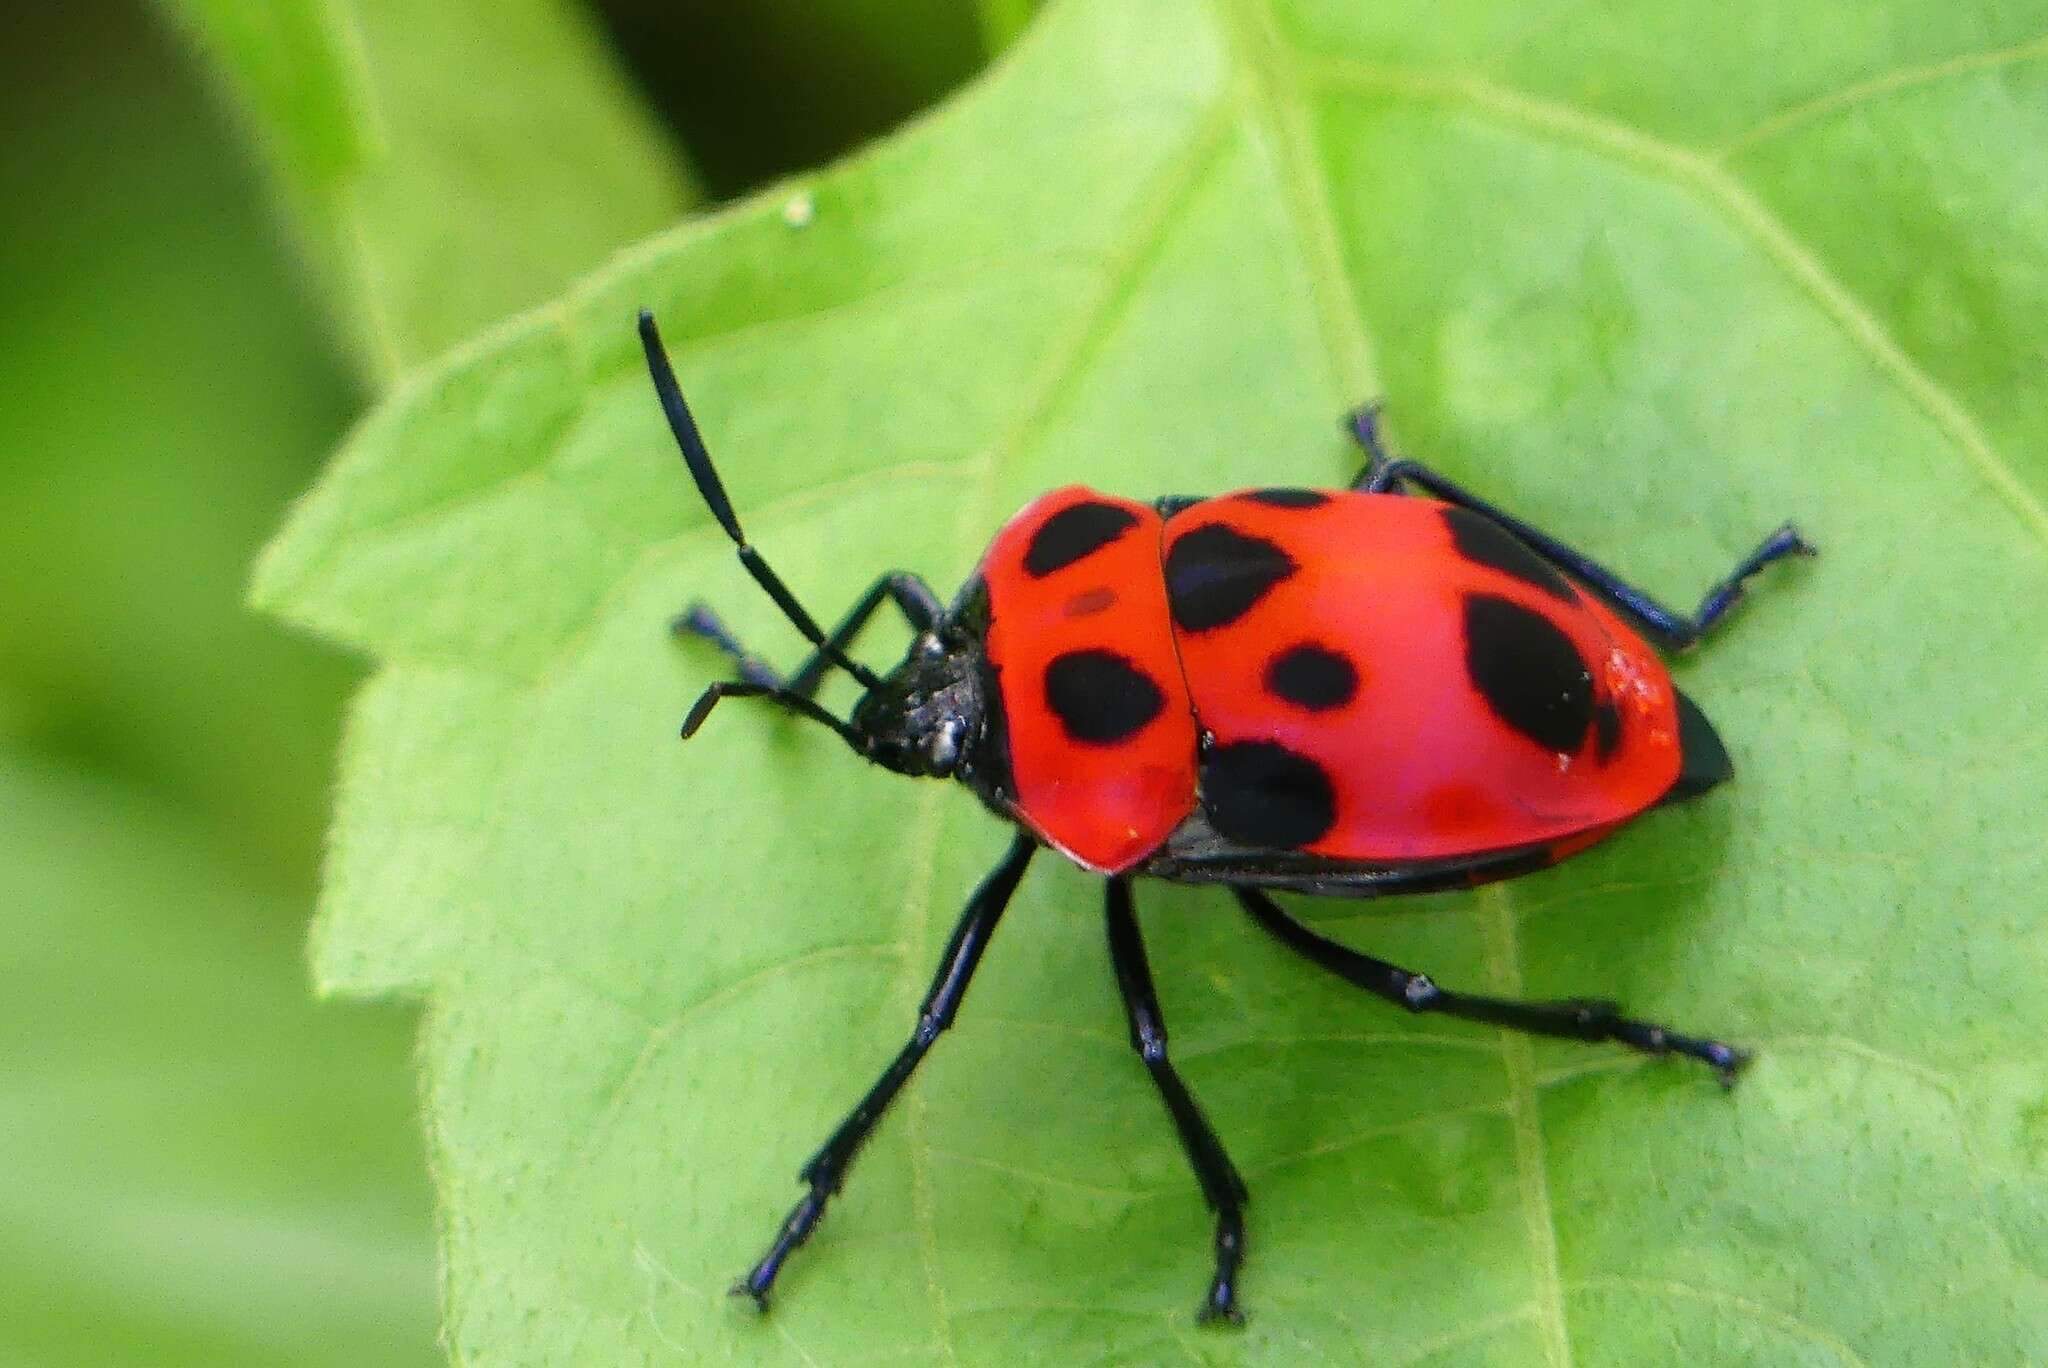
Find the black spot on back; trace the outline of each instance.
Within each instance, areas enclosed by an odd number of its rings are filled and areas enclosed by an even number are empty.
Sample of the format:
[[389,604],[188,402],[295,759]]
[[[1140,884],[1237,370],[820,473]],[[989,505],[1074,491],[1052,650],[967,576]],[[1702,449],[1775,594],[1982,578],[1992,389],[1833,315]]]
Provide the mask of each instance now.
[[1603,701],[1596,706],[1593,717],[1595,732],[1596,755],[1599,761],[1604,763],[1610,760],[1618,749],[1621,738],[1622,720],[1618,707],[1612,701]]
[[1246,492],[1241,496],[1251,501],[1274,507],[1301,509],[1321,506],[1329,501],[1329,495],[1316,490],[1290,487],[1275,487]]
[[1084,649],[1063,653],[1048,663],[1043,677],[1047,704],[1071,739],[1085,744],[1112,745],[1134,735],[1162,712],[1166,700],[1161,688],[1129,659],[1110,650]]
[[1200,780],[1201,801],[1210,823],[1221,835],[1245,845],[1274,848],[1298,848],[1321,838],[1336,821],[1336,800],[1332,782],[1322,767],[1311,759],[1273,741],[1243,741],[1212,747],[1202,758]]
[[1334,710],[1348,704],[1357,692],[1359,677],[1356,667],[1343,655],[1312,643],[1304,643],[1290,648],[1270,660],[1264,673],[1264,685],[1271,694],[1310,711]]
[[1578,603],[1576,591],[1567,579],[1526,544],[1491,519],[1469,509],[1449,506],[1444,513],[1444,521],[1457,551],[1469,561],[1498,571],[1567,603]]
[[1470,680],[1499,719],[1548,751],[1569,753],[1579,749],[1592,722],[1594,700],[1590,670],[1569,637],[1540,614],[1504,598],[1477,593],[1465,600],[1466,664]]
[[1061,510],[1042,524],[1032,536],[1023,560],[1025,571],[1035,578],[1041,578],[1076,562],[1118,539],[1139,522],[1137,516],[1129,510],[1105,503],[1090,501],[1075,504]]
[[1166,586],[1173,620],[1183,630],[1198,633],[1226,625],[1245,615],[1267,592],[1294,573],[1298,566],[1277,544],[1216,523],[1200,527],[1175,540],[1165,559]]

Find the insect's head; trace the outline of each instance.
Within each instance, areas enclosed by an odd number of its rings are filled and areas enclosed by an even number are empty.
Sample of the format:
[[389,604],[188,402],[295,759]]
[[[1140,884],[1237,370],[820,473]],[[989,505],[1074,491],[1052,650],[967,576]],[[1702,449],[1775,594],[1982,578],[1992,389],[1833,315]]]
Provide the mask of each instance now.
[[[903,662],[883,677],[849,656],[838,640],[829,638],[746,538],[680,390],[651,314],[641,312],[639,328],[651,376],[670,427],[701,497],[735,546],[745,569],[816,649],[814,661],[786,682],[744,652],[707,611],[695,608],[678,625],[721,645],[738,660],[741,678],[712,685],[692,709],[681,730],[686,738],[694,733],[722,697],[761,697],[831,729],[861,756],[902,774],[933,777],[970,777],[985,729],[987,712],[982,645],[986,623],[985,597],[973,596],[953,614],[946,613],[919,580],[893,575],[876,584],[855,612],[854,622],[880,605],[885,592],[900,606],[917,633]],[[820,675],[831,667],[852,675],[866,690],[848,721],[835,716],[812,698]]]
[[895,772],[922,777],[954,777],[973,765],[984,735],[987,710],[980,644],[972,632],[950,622],[940,622],[917,634],[904,660],[862,698],[853,712],[852,727],[862,735],[867,757]]

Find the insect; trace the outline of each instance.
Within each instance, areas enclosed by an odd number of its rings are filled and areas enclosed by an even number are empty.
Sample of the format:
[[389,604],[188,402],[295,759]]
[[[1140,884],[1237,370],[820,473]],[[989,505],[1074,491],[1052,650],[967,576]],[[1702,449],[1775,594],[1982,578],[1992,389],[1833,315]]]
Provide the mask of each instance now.
[[[1763,566],[1813,549],[1789,522],[1770,534],[1686,616],[1662,606],[1589,558],[1416,464],[1381,449],[1371,408],[1350,422],[1368,463],[1348,490],[1270,488],[1139,503],[1074,486],[1043,495],[1009,520],[950,605],[909,572],[882,574],[826,634],[746,539],[680,391],[650,314],[639,322],[651,376],[694,483],[750,573],[815,649],[786,679],[749,654],[704,606],[693,607],[676,626],[716,643],[737,662],[739,679],[710,685],[681,728],[690,737],[724,698],[762,698],[832,730],[863,758],[906,775],[957,779],[1019,830],[953,930],[909,1041],[799,1173],[805,1192],[735,1290],[764,1308],[788,1256],[807,1240],[884,1111],[955,1016],[999,919],[1035,853],[1046,846],[1104,878],[1107,946],[1131,1033],[1214,1217],[1213,1269],[1200,1317],[1238,1320],[1246,1185],[1174,1065],[1132,901],[1137,876],[1227,887],[1256,925],[1314,964],[1409,1011],[1701,1060],[1730,1085],[1748,1056],[1728,1044],[1632,1018],[1605,1000],[1515,1001],[1458,992],[1317,934],[1274,901],[1273,891],[1354,898],[1467,887],[1548,867],[1658,806],[1695,797],[1732,776],[1730,759],[1710,722],[1677,688],[1644,634],[1671,650],[1693,645],[1723,618]],[[847,651],[883,603],[895,604],[915,634],[904,660],[880,676]],[[866,690],[847,720],[826,711],[812,696],[829,668],[846,671]]]

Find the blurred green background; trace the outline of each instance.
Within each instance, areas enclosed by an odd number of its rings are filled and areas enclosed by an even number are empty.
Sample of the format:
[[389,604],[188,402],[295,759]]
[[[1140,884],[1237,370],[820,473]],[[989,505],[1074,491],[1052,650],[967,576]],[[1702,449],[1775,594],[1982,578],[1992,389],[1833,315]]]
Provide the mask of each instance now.
[[[205,36],[245,35],[294,9],[167,3],[17,9],[0,60],[0,370],[7,378],[0,420],[0,901],[0,1364],[409,1364],[437,1362],[431,1197],[414,1120],[411,1008],[311,1002],[301,966],[337,733],[358,666],[247,614],[241,598],[249,560],[348,424],[413,358],[380,371],[360,359],[292,188],[265,175],[262,140],[245,134],[237,88],[209,74]],[[579,15],[672,157],[681,194],[727,198],[884,131],[968,77],[1024,23],[1027,0],[910,0],[887,8],[840,0],[683,4],[604,0]],[[382,38],[403,44],[405,8],[362,4]],[[291,98],[306,84],[285,64],[276,90]]]

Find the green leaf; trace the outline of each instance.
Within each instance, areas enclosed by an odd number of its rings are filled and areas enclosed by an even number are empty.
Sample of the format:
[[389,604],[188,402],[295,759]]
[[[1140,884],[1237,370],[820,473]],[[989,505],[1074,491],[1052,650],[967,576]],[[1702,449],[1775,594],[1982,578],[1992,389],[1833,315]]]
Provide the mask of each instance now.
[[433,1261],[421,1168],[405,1123],[414,1103],[402,1078],[410,1013],[305,1002],[293,900],[252,884],[242,858],[213,849],[209,830],[162,802],[0,749],[0,969],[8,988],[0,1000],[0,1087],[7,1123],[0,1127],[1,1360],[25,1368],[62,1365],[423,1364],[433,1356]]
[[688,175],[596,41],[590,18],[568,0],[413,4],[392,0],[168,0],[229,85],[265,150],[368,370],[384,381],[485,325],[549,298],[616,248],[675,219],[691,196]]
[[[2048,1085],[2039,803],[2044,781],[2044,305],[2042,14],[1969,18],[1943,5],[1615,7],[1106,0],[1052,8],[993,76],[934,120],[816,180],[657,240],[563,300],[481,340],[392,399],[357,435],[260,567],[262,601],[385,662],[355,709],[316,966],[335,989],[431,995],[424,1055],[447,1235],[452,1347],[470,1362],[746,1362],[2018,1363],[2048,1356]],[[1683,603],[1782,517],[1797,514],[1826,550],[1818,565],[1774,575],[1725,635],[1678,668],[1734,749],[1738,782],[1547,873],[1470,896],[1370,905],[1297,903],[1331,932],[1461,988],[1598,997],[1759,1047],[1761,1061],[1731,1097],[1696,1069],[1393,1014],[1280,952],[1211,891],[1140,889],[1177,1058],[1253,1187],[1243,1336],[1196,1331],[1208,1223],[1158,1102],[1123,1037],[1091,880],[1047,857],[1031,872],[951,1033],[885,1125],[764,1322],[721,1295],[796,1195],[792,1173],[901,1040],[954,911],[1007,837],[966,794],[857,767],[828,735],[734,705],[686,749],[671,729],[720,661],[664,637],[667,616],[702,594],[759,650],[793,659],[795,637],[741,573],[675,463],[633,347],[632,308],[655,307],[750,533],[820,613],[893,564],[957,583],[1003,516],[1041,488],[1079,478],[1131,495],[1344,479],[1357,460],[1335,430],[1347,406],[1383,394],[1405,447]]]

